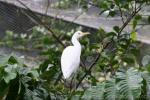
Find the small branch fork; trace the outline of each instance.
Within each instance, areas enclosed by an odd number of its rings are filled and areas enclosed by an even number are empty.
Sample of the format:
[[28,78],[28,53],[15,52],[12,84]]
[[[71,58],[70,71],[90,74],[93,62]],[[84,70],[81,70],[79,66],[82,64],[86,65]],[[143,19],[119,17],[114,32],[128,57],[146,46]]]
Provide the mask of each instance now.
[[124,21],[123,15],[123,12],[121,8],[120,4],[117,5],[116,0],[114,0],[115,4],[118,6],[120,14],[121,20],[122,20],[122,24],[126,23]]

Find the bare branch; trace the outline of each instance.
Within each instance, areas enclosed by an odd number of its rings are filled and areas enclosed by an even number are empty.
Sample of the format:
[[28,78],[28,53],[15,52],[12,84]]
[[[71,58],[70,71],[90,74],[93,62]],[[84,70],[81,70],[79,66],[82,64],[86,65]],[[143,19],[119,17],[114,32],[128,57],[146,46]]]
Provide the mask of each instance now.
[[119,7],[119,10],[121,15],[120,16],[122,20],[123,25],[124,23],[123,12],[122,11],[120,7],[121,6],[117,6]]
[[48,9],[50,5],[51,1],[50,3],[50,0],[47,0],[47,5],[45,13],[45,15],[47,15]]
[[109,42],[105,45],[100,53],[98,53],[98,54],[95,58],[95,59],[90,65],[89,69],[87,71],[80,80],[76,87],[76,90],[78,88],[82,81],[89,73],[88,73],[93,67],[97,62],[101,56],[101,53],[110,45],[112,41]]
[[141,9],[142,8],[142,4],[136,9],[137,10],[133,12],[131,16],[129,16],[125,23],[124,23],[120,29],[119,34],[118,32],[118,37],[120,35],[123,30],[134,17]]

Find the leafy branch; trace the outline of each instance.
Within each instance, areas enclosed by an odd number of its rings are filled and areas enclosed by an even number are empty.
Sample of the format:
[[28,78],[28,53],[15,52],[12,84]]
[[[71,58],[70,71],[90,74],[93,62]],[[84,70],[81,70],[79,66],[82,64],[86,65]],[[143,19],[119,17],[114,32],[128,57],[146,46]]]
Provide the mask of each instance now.
[[[102,52],[110,45],[112,41],[110,42],[108,42],[104,47],[102,50],[103,51],[99,53],[95,58],[95,59],[91,64],[89,69],[88,70],[79,81],[76,87],[76,89],[77,89],[84,79],[88,74],[89,71],[90,73],[90,71],[98,61],[100,59],[101,55]],[[120,29],[118,33],[118,39],[120,35],[124,29],[130,22],[134,17],[141,9],[143,4],[139,4],[141,5],[136,9],[137,10],[133,12],[130,18],[129,16],[128,18],[125,22]]]

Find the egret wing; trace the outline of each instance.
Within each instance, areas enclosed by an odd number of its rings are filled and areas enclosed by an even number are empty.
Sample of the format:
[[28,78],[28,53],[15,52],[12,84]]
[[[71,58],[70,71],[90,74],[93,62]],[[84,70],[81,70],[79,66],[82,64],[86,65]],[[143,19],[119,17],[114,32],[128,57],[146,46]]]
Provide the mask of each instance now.
[[61,59],[61,67],[63,74],[63,75],[65,79],[70,77],[72,73],[76,71],[79,65],[80,61],[80,52],[79,51],[74,48],[76,47],[70,46],[66,48],[65,48],[62,54]]

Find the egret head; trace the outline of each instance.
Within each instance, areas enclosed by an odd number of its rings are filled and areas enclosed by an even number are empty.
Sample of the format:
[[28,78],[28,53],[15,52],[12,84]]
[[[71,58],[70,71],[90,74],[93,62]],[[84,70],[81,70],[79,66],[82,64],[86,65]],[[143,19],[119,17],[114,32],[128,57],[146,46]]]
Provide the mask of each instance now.
[[87,32],[78,31],[73,34],[78,38],[80,38],[91,33]]

